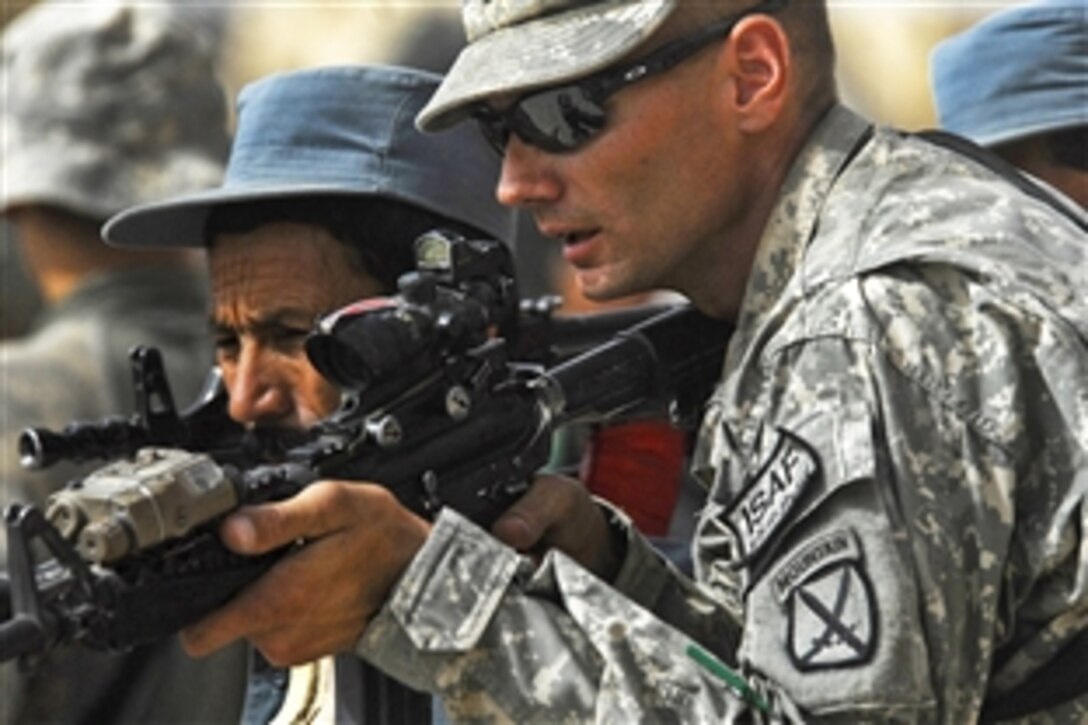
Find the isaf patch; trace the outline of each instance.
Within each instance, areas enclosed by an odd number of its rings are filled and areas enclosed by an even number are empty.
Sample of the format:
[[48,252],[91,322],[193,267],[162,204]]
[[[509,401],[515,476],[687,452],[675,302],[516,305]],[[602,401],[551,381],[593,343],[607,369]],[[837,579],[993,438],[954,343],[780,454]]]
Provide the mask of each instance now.
[[819,466],[815,454],[803,441],[786,431],[778,429],[778,438],[769,455],[742,490],[726,515],[726,519],[738,542],[745,558],[752,558],[767,542],[771,536],[784,521],[810,483],[818,478]]
[[873,589],[865,570],[860,547],[852,531],[835,531],[806,543],[796,554],[775,570],[771,580],[776,596],[789,610],[787,639],[790,658],[798,670],[806,671],[859,665],[869,661],[876,649],[878,624]]

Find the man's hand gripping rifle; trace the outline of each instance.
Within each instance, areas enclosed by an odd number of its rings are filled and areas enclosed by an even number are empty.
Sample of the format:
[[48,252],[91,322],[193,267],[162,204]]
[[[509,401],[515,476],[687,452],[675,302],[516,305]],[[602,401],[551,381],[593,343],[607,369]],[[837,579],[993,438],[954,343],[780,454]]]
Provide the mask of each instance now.
[[218,523],[238,506],[287,498],[315,480],[330,478],[379,482],[391,489],[403,504],[428,518],[449,505],[486,527],[524,491],[533,473],[548,462],[552,433],[561,425],[671,410],[678,421],[691,420],[719,374],[729,328],[684,306],[564,318],[551,315],[553,304],[519,301],[508,251],[502,244],[431,232],[417,242],[417,270],[401,278],[397,296],[355,303],[321,320],[306,344],[312,364],[343,391],[341,408],[287,447],[259,438],[228,420],[223,386],[213,384],[183,415],[176,414],[157,352],[137,349],[133,357],[139,405],[133,418],[70,425],[60,434],[28,429],[19,444],[24,465],[43,466],[61,459],[118,459],[51,496],[44,514],[34,507],[14,503],[5,513],[11,617],[0,626],[0,661],[35,654],[71,640],[97,649],[120,650],[167,636],[213,610],[287,552],[244,558],[225,549],[217,535]]

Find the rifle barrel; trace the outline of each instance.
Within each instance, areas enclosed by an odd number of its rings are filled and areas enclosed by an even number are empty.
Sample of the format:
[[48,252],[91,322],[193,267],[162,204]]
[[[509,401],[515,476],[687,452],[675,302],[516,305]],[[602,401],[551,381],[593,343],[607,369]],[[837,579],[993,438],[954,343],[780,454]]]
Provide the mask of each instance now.
[[553,402],[557,406],[560,422],[609,419],[655,402],[666,403],[679,395],[700,401],[709,394],[720,374],[725,350],[733,328],[729,323],[711,318],[686,305],[668,309],[635,326],[621,332],[608,342],[551,368],[545,375]]

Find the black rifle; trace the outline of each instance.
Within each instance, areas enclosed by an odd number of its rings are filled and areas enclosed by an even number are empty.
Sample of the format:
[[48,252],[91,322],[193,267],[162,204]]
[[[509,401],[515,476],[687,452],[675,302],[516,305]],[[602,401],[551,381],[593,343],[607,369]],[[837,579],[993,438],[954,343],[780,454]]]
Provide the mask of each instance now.
[[212,383],[184,415],[176,413],[157,352],[139,349],[133,356],[139,407],[133,418],[70,426],[61,434],[28,429],[19,444],[24,465],[42,466],[59,459],[117,459],[52,496],[44,514],[33,506],[14,504],[4,513],[9,542],[10,618],[0,626],[0,661],[32,655],[71,640],[97,649],[122,650],[172,634],[217,607],[285,554],[284,550],[247,558],[228,552],[217,536],[218,522],[238,506],[287,498],[320,478],[376,481],[390,488],[405,506],[428,518],[449,505],[486,527],[525,490],[533,473],[547,463],[552,435],[563,424],[671,411],[676,420],[691,422],[719,374],[730,328],[685,306],[652,310],[652,316],[579,354],[570,354],[618,323],[647,317],[647,310],[564,321],[551,315],[550,306],[520,303],[504,246],[432,232],[417,245],[417,271],[402,278],[397,297],[354,304],[322,320],[306,344],[313,365],[343,390],[338,412],[290,442],[256,438],[228,420],[223,386]]

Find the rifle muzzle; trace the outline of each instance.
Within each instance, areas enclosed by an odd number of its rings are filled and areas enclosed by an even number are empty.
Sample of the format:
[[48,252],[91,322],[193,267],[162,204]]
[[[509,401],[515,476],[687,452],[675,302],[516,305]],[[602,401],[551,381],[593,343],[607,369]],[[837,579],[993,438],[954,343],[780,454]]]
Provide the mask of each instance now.
[[24,469],[37,470],[46,468],[63,459],[68,448],[64,437],[45,429],[39,428],[29,428],[22,431],[18,439],[18,451],[20,463]]

